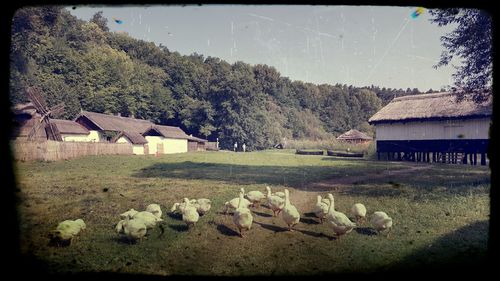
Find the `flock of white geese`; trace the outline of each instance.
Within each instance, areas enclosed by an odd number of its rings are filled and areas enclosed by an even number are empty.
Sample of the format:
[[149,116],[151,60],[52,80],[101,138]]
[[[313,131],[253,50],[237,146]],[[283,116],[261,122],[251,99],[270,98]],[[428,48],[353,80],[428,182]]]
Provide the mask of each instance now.
[[[250,208],[258,208],[260,203],[265,203],[273,212],[274,217],[280,215],[290,231],[294,231],[293,227],[300,222],[300,212],[290,201],[289,190],[285,189],[281,192],[272,193],[270,187],[266,186],[267,194],[257,191],[251,191],[245,194],[244,188],[240,189],[238,197],[224,203],[224,214],[231,210],[233,211],[232,219],[239,232],[240,236],[244,237],[243,232],[251,229],[253,222],[253,215]],[[321,224],[326,220],[328,225],[338,238],[350,232],[366,219],[366,207],[360,203],[354,204],[351,209],[351,214],[355,221],[351,221],[347,215],[335,209],[335,203],[333,195],[329,193],[325,199],[318,195],[316,203],[311,210],[318,217]],[[143,212],[132,209],[120,214],[120,220],[115,226],[116,232],[123,237],[135,241],[140,240],[146,236],[148,230],[154,228],[156,224],[163,221],[161,207],[157,204],[149,204]],[[173,204],[169,212],[182,214],[182,220],[187,224],[188,230],[198,222],[199,218],[208,212],[211,208],[211,200],[206,198],[194,199],[183,198],[182,202]],[[51,239],[70,242],[80,231],[86,229],[86,224],[80,219],[73,221],[69,220],[62,222],[49,235]],[[392,227],[392,220],[385,212],[377,211],[372,214],[370,222],[375,230],[379,233],[387,230],[387,237]]]
[[[242,187],[239,193],[239,197],[228,202],[230,202],[236,199],[238,203],[233,214],[233,221],[239,231],[241,238],[244,230],[250,230],[253,220],[252,213],[249,208],[250,206],[254,207],[265,201],[267,205],[273,212],[273,217],[281,214],[282,218],[287,225],[289,231],[293,231],[292,227],[299,223],[300,219],[300,214],[296,207],[290,201],[289,190],[285,189],[281,192],[272,193],[270,187],[266,186],[267,193],[266,195],[259,191],[251,191],[245,194]],[[326,220],[328,224],[338,238],[352,231],[359,224],[363,223],[366,218],[366,208],[363,204],[359,203],[354,204],[351,209],[351,213],[356,222],[351,221],[344,213],[340,212],[335,209],[335,203],[333,195],[330,192],[327,197],[323,199],[319,194],[317,200],[312,210],[315,215],[319,218],[320,224]],[[371,223],[374,229],[379,233],[387,230],[387,236],[392,226],[392,219],[384,212],[378,211],[373,213]],[[248,199],[246,202],[244,196]]]
[[[239,196],[224,203],[224,212],[225,214],[232,209],[233,215],[233,222],[238,229],[240,236],[244,238],[244,232],[251,229],[253,222],[253,215],[250,208],[258,208],[260,204],[265,203],[272,210],[275,217],[281,214],[282,218],[287,225],[289,231],[294,231],[293,227],[300,222],[300,213],[297,209],[290,201],[289,190],[284,188],[284,192],[278,192],[272,193],[271,188],[266,186],[267,195],[261,192],[256,190],[245,193],[244,187],[240,189]],[[322,198],[319,194],[312,211],[319,219],[320,223],[326,221],[338,238],[350,232],[360,224],[366,220],[366,208],[363,204],[359,203],[354,204],[351,209],[351,214],[354,218],[355,222],[351,221],[346,214],[340,212],[335,209],[335,203],[333,195],[329,193],[326,198]],[[188,198],[184,198],[182,203],[176,203],[171,207],[171,212],[178,212],[182,214],[183,221],[190,227],[196,223],[201,215],[207,212],[210,208],[210,200],[205,198],[188,200]],[[379,233],[387,230],[387,236],[392,228],[392,219],[384,211],[377,211],[372,214],[370,222],[375,230]]]

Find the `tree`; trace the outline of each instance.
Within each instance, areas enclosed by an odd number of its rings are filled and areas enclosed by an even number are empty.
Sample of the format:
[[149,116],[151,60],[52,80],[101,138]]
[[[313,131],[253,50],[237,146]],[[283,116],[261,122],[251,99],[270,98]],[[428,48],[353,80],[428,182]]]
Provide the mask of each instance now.
[[455,80],[455,86],[452,91],[459,93],[459,97],[462,99],[469,95],[475,102],[480,103],[488,99],[491,93],[492,73],[493,64],[492,59],[492,20],[490,15],[485,11],[477,9],[452,8],[450,9],[442,9],[430,10],[431,17],[430,21],[441,26],[452,24],[458,24],[455,30],[441,37],[441,41],[446,50],[442,52],[440,62],[433,67],[437,68],[449,64],[454,57],[462,57],[463,65],[457,67],[457,71],[453,76]]
[[102,30],[108,33],[109,29],[107,25],[107,20],[106,18],[102,16],[103,12],[104,11],[100,11],[96,13],[95,13],[91,19],[90,18],[90,22],[94,23]]

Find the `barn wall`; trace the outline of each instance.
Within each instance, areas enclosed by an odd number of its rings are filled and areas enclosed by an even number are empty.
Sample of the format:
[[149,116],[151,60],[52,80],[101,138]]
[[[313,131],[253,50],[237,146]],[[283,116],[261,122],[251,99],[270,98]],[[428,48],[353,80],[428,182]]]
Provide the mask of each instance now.
[[88,135],[80,134],[61,134],[63,141],[68,142],[89,142],[89,138]]
[[188,143],[187,139],[169,139],[165,138],[164,141],[164,149],[166,154],[179,153],[184,153],[188,151]]
[[99,131],[93,130],[89,130],[90,133],[89,134],[87,137],[89,142],[100,142],[102,139],[101,133]]
[[488,135],[489,125],[491,120],[488,118],[480,118],[482,119],[459,120],[432,121],[418,122],[412,122],[402,123],[404,122],[376,124],[376,139],[381,141],[386,140],[432,140],[455,139],[489,139]]
[[[148,142],[149,152],[149,154],[155,154],[158,152],[157,149],[159,143],[163,143],[164,141],[164,137],[158,136],[145,136],[145,138]],[[163,154],[163,152],[159,152],[162,154]]]

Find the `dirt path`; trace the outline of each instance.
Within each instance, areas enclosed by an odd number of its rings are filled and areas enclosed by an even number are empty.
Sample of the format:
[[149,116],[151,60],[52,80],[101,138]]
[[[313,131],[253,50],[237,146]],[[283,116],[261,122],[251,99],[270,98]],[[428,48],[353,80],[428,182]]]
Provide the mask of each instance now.
[[338,178],[334,178],[314,183],[308,186],[306,190],[300,189],[295,189],[290,192],[290,199],[298,209],[307,208],[315,204],[316,195],[331,190],[337,191],[344,187],[354,184],[356,182],[369,182],[370,180],[377,179],[394,175],[410,174],[422,170],[430,169],[433,166],[427,165],[419,165],[417,166],[412,166],[399,170],[392,170],[388,169],[378,173],[367,174],[361,177],[359,176],[351,176]]

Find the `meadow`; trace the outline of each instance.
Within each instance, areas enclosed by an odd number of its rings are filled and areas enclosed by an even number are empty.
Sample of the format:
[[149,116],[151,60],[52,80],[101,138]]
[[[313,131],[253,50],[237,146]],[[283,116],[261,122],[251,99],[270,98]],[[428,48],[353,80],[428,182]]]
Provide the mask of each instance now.
[[[59,162],[14,162],[17,190],[21,254],[32,271],[51,273],[112,272],[163,275],[270,275],[343,273],[356,272],[387,272],[427,268],[444,268],[448,266],[479,265],[487,259],[490,206],[490,168],[483,166],[393,162],[294,154],[294,150],[268,150],[244,153],[224,152],[196,152],[158,156],[94,156]],[[282,218],[272,216],[272,211],[263,206],[253,209],[254,224],[244,238],[239,237],[231,216],[222,213],[223,203],[237,196],[239,189],[264,191],[267,184],[275,191],[290,190],[290,200],[301,213],[301,219],[294,232],[289,232]],[[336,209],[347,214],[354,203],[361,202],[368,208],[368,216],[375,211],[386,211],[394,220],[391,236],[379,235],[366,222],[341,239],[337,239],[327,224],[321,224],[311,212],[318,194],[324,196],[331,192],[335,197]],[[152,229],[145,240],[132,244],[120,240],[114,229],[120,214],[131,208],[142,211],[150,203],[161,204],[165,227]],[[167,213],[174,202],[180,202],[183,197],[212,199],[212,209],[198,221],[194,228],[188,230],[178,215]],[[49,244],[48,233],[64,220],[82,218],[88,226],[69,247],[56,247]]]

